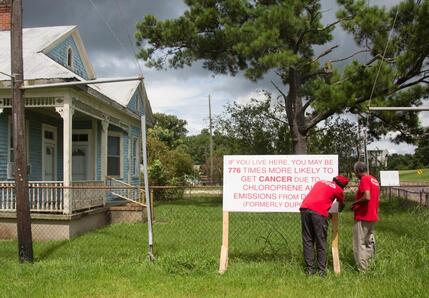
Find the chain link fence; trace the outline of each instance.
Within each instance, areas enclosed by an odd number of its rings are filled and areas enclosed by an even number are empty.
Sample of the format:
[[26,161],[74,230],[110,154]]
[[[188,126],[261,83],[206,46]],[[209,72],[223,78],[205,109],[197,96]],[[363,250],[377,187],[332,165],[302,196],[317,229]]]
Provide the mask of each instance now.
[[[144,256],[148,249],[147,212],[143,188],[114,184],[77,184],[69,186],[46,184],[30,185],[30,202],[33,238],[35,246],[47,248],[68,239],[77,239],[81,242],[88,241],[88,246],[97,245],[95,238],[87,238],[86,234],[96,233],[97,237],[108,237],[109,233],[103,232],[113,226],[115,232],[126,238],[130,245],[137,246]],[[212,272],[218,269],[222,235],[222,186],[215,187],[150,187],[150,198],[152,202],[154,253],[156,259],[168,272],[177,273],[199,270]],[[229,262],[265,262],[302,263],[301,223],[299,213],[230,213],[229,232]],[[418,239],[417,246],[429,247],[429,226],[428,189],[421,190],[409,189],[407,192],[393,188],[384,188],[380,206],[380,221],[376,226],[377,242],[381,248],[394,247],[396,241],[405,237],[411,241]],[[13,184],[0,184],[0,237],[2,244],[2,257],[17,257],[16,232],[16,217]],[[353,189],[347,193],[347,208],[340,214],[339,227],[339,237],[340,260],[344,266],[353,266],[352,236],[353,214],[349,207],[353,199]],[[105,247],[106,253],[113,249],[120,255],[121,246]],[[328,237],[330,245],[331,222]]]

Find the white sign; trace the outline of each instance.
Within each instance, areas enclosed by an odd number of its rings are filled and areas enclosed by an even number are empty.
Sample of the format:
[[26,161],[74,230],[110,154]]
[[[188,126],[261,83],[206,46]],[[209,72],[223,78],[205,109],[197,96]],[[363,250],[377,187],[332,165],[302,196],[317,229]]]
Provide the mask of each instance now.
[[237,155],[235,156],[224,156],[223,195],[223,210],[235,212],[298,212],[302,201],[315,183],[320,180],[327,180],[332,181],[332,178],[338,175],[338,155],[332,155]]
[[380,180],[381,186],[400,186],[399,171],[380,171]]

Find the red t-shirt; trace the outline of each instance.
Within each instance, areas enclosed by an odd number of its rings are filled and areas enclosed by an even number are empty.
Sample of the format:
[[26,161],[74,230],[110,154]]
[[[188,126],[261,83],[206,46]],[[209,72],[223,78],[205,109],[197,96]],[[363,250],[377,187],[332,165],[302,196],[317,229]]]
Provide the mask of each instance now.
[[357,200],[363,197],[365,191],[370,191],[370,201],[361,203],[355,205],[354,212],[355,216],[354,217],[355,220],[369,221],[374,222],[378,221],[379,196],[380,192],[379,183],[375,177],[369,175],[365,175],[360,178],[360,182],[358,188],[355,198]]
[[316,183],[307,195],[301,204],[300,208],[306,208],[316,212],[321,215],[327,218],[328,216],[328,212],[334,200],[336,199],[340,202],[344,203],[344,193],[343,189],[334,182],[322,180]]

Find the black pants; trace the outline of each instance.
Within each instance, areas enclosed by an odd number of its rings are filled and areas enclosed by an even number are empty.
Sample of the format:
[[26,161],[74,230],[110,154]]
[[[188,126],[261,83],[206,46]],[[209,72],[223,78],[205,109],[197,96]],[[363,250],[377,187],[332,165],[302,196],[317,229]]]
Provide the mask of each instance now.
[[323,274],[326,270],[327,256],[326,258],[327,234],[328,220],[324,217],[317,213],[311,210],[307,209],[301,209],[301,216],[302,234],[304,257],[307,273],[311,274],[315,273],[314,256],[313,248],[315,243],[317,252],[318,270]]

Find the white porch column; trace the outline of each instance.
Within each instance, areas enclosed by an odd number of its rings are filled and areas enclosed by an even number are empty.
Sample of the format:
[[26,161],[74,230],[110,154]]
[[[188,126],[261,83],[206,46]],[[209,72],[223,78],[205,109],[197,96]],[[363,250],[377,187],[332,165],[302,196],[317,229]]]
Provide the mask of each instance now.
[[108,119],[106,119],[101,121],[101,180],[105,180],[107,175],[107,159],[108,135],[108,131],[109,123]]
[[132,145],[133,147],[132,131],[131,126],[129,126],[128,129],[128,174],[128,183],[131,184],[132,170],[133,165],[132,164]]
[[70,188],[66,188],[71,186],[72,178],[72,124],[74,109],[73,110],[71,99],[64,101],[63,107],[56,108],[56,111],[62,116],[63,120],[63,184],[65,188],[64,191],[64,214],[71,214],[73,209],[72,203],[72,192]]

